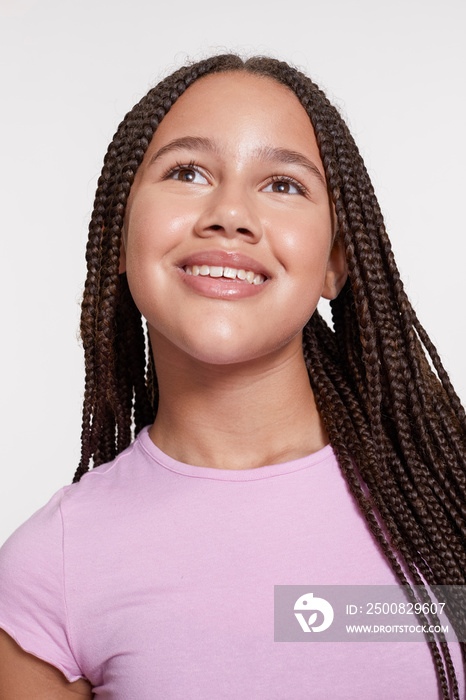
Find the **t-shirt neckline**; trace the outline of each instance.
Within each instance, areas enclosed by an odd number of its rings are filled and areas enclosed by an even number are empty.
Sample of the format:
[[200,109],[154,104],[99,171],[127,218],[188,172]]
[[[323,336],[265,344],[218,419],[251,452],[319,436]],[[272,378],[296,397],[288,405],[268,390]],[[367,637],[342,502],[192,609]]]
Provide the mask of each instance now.
[[281,476],[312,467],[326,461],[335,459],[332,446],[328,444],[316,452],[292,461],[248,469],[231,469],[215,468],[192,465],[178,461],[163,452],[152,440],[149,435],[150,426],[146,426],[139,434],[136,441],[148,456],[160,466],[173,472],[190,477],[211,479],[219,481],[253,481]]

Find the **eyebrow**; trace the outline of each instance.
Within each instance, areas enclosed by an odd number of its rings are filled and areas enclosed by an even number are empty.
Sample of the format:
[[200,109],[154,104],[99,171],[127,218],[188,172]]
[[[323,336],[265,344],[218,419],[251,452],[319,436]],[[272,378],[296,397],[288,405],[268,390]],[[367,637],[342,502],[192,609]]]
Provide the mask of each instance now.
[[171,141],[157,151],[151,158],[148,164],[149,167],[159,158],[168,152],[185,149],[192,150],[197,150],[215,152],[219,151],[211,139],[202,137],[195,137],[187,136],[175,139]]
[[257,154],[259,159],[266,162],[268,161],[272,161],[284,164],[295,164],[306,169],[318,178],[323,186],[327,189],[327,184],[325,178],[315,164],[305,156],[298,152],[282,148],[265,147],[260,149]]
[[[325,178],[314,163],[301,153],[289,149],[270,147],[266,146],[258,149],[255,154],[255,157],[262,162],[277,162],[283,164],[294,164],[304,168],[317,178],[326,189],[327,185]],[[169,152],[177,150],[197,150],[218,153],[219,149],[210,138],[187,136],[174,139],[159,149],[151,158],[148,164],[148,168],[157,161],[160,157]]]

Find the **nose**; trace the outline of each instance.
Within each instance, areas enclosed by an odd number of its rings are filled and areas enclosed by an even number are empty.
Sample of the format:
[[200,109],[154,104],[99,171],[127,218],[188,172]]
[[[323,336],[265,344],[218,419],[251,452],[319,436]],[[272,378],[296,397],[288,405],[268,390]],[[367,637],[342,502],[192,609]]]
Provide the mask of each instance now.
[[225,183],[217,186],[213,192],[206,197],[202,210],[196,222],[195,231],[198,236],[208,238],[219,235],[229,238],[241,237],[252,243],[258,242],[262,236],[262,224],[255,205],[253,194],[247,192],[245,188]]

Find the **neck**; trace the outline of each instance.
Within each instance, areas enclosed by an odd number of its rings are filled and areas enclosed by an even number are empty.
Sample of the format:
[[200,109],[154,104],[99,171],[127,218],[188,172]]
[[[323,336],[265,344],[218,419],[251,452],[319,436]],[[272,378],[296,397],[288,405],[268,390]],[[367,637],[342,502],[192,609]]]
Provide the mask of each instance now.
[[213,365],[200,362],[171,347],[163,347],[164,343],[152,341],[159,388],[159,406],[156,419],[149,433],[152,440],[161,450],[178,461],[200,466],[231,469],[248,469],[297,459],[325,447],[328,440],[316,407],[302,352],[301,339],[297,338],[285,348],[272,355],[249,362],[232,365]]

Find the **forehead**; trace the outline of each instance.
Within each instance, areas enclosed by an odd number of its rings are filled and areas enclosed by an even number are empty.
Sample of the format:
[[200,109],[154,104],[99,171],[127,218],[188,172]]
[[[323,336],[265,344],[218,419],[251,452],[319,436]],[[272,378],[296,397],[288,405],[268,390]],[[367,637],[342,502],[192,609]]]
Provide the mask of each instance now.
[[194,82],[179,98],[169,112],[173,119],[181,117],[187,108],[194,109],[198,108],[206,113],[212,107],[219,108],[227,101],[234,101],[238,111],[241,107],[246,99],[250,107],[261,108],[268,111],[272,108],[276,111],[282,105],[291,112],[297,111],[302,113],[307,118],[303,108],[295,94],[286,86],[267,76],[257,75],[243,71],[236,71],[207,75]]
[[243,147],[265,142],[283,147],[311,151],[314,157],[318,156],[318,150],[312,125],[308,116],[295,94],[289,88],[268,77],[240,71],[208,75],[198,80],[183,93],[164,118],[155,133],[149,151],[151,152],[173,138],[190,135],[213,138],[231,146],[241,143]]

